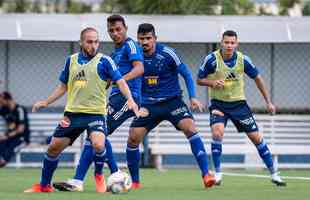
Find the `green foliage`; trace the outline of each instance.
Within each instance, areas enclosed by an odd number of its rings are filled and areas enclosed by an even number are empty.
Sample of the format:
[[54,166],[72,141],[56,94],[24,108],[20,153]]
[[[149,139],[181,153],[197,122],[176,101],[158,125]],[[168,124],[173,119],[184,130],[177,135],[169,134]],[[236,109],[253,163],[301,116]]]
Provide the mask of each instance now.
[[225,15],[247,15],[254,14],[254,3],[248,0],[223,0],[222,3],[222,14]]
[[113,13],[117,12],[118,13],[144,14],[177,14],[181,15],[194,14],[192,15],[199,14],[207,14],[205,15],[215,14],[213,7],[218,4],[219,0],[197,0],[193,1],[185,0],[168,0],[170,1],[164,0],[129,0],[131,1],[123,0],[105,0],[100,7],[103,12]]
[[41,5],[40,1],[35,1],[34,3],[31,11],[34,13],[42,13]]
[[68,0],[67,3],[67,13],[87,13],[91,12],[91,6],[78,2],[77,2],[73,0]]
[[303,15],[306,16],[310,16],[310,1],[307,1],[304,6],[303,11]]
[[294,5],[299,3],[302,1],[300,0],[279,0],[278,2],[280,10],[280,15],[288,15],[288,11],[289,9],[294,7]]

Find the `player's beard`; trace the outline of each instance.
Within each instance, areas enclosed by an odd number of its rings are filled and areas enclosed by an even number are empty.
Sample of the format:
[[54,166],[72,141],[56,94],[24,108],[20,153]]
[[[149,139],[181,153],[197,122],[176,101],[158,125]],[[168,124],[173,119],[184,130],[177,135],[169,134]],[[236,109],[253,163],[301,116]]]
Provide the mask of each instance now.
[[97,54],[97,50],[95,49],[91,49],[91,51],[87,51],[87,50],[82,48],[83,53],[88,57],[93,57]]
[[148,54],[152,51],[152,47],[151,47],[148,45],[142,45],[143,51],[144,53]]

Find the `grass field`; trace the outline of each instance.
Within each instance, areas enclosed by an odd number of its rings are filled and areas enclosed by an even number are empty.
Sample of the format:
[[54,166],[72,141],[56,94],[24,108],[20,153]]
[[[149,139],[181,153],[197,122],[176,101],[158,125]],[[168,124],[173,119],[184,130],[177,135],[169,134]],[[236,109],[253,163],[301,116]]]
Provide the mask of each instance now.
[[[170,169],[164,172],[159,172],[155,170],[141,170],[142,176],[143,189],[132,191],[126,194],[114,195],[110,193],[102,194],[95,193],[95,185],[90,174],[85,183],[84,192],[80,193],[61,192],[47,193],[24,194],[23,190],[30,187],[33,183],[38,182],[40,175],[40,169],[0,169],[0,200],[60,200],[64,199],[87,200],[104,199],[127,200],[173,200],[171,199],[180,200],[246,200],[303,200],[310,199],[310,180],[287,179],[288,187],[277,187],[270,183],[270,179],[265,178],[224,176],[224,181],[222,185],[208,189],[204,189],[198,171],[193,169]],[[53,180],[58,181],[65,180],[73,175],[73,169],[58,169]],[[301,170],[299,171],[282,171],[281,176],[310,177],[310,171]],[[228,171],[248,174],[266,174],[262,171]]]

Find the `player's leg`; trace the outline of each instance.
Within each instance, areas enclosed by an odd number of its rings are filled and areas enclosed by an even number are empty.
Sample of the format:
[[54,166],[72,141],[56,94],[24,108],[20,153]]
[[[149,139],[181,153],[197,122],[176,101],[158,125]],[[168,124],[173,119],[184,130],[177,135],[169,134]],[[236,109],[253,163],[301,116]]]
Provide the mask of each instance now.
[[41,180],[39,184],[37,184],[33,185],[30,189],[23,191],[26,192],[52,192],[51,182],[53,174],[57,167],[60,153],[69,145],[71,141],[70,138],[64,137],[53,137],[51,142],[48,147],[47,151],[44,157],[42,170],[41,173]]
[[126,154],[127,160],[127,164],[133,183],[132,187],[133,189],[137,189],[141,187],[140,183],[139,172],[140,153],[139,146],[146,134],[160,123],[161,119],[158,118],[156,113],[157,113],[155,108],[154,110],[154,106],[145,106],[140,109],[141,112],[143,110],[142,114],[139,118],[135,118],[132,123],[130,129],[127,143]]
[[67,146],[72,144],[79,135],[83,132],[85,128],[81,124],[81,120],[74,115],[69,113],[65,114],[65,115],[55,130],[51,143],[49,144],[47,152],[44,159],[43,164],[41,180],[40,184],[36,184],[30,189],[24,192],[51,192],[52,190],[51,185],[50,187],[52,177],[54,172],[57,167],[58,162],[58,158],[60,154]]
[[9,138],[7,141],[6,150],[5,148],[3,159],[4,157],[4,160],[8,163],[11,159],[11,158],[15,156],[15,153],[18,147],[18,146],[22,144],[22,142],[21,138],[17,137],[13,138]]
[[5,159],[4,160],[4,155],[6,150],[7,142],[7,140],[3,141],[0,141],[0,168],[5,166],[7,163]]
[[[120,95],[115,95],[111,97],[110,96],[108,108],[107,125],[107,135],[111,135],[116,129],[128,119],[135,116],[134,111],[133,113],[130,109],[128,111],[127,100],[123,95],[119,94]],[[106,141],[106,150],[105,161],[110,169],[110,173],[114,173],[118,171],[119,170],[116,162],[114,158],[114,153],[113,155],[112,147],[109,141]]]
[[192,152],[196,160],[201,171],[205,187],[212,187],[215,182],[213,175],[209,174],[208,163],[208,157],[202,140],[197,130],[194,122],[193,117],[187,106],[180,97],[167,102],[165,106],[167,110],[166,119],[172,123],[176,128],[184,133],[188,140],[190,144]]
[[139,166],[140,158],[140,153],[139,146],[147,132],[148,132],[146,128],[142,127],[131,127],[129,132],[129,136],[128,138],[126,152],[127,164],[133,183],[132,188],[135,189],[139,188],[140,186]]
[[[64,123],[60,123],[60,124],[57,128],[54,134],[54,136],[59,137],[65,137],[70,138],[70,145],[75,141],[78,136],[86,129],[87,129],[88,123],[88,117],[86,116],[81,116],[81,114],[70,114],[70,120],[67,119],[67,123],[70,124],[63,127]],[[71,179],[70,181],[66,182],[54,182],[53,185],[57,190],[64,191],[83,191],[83,182],[79,180]],[[92,160],[93,154],[89,155]]]
[[232,121],[235,125],[237,128],[239,132],[246,132],[249,138],[256,147],[259,154],[265,165],[268,169],[272,177],[272,182],[279,186],[284,186],[286,185],[278,175],[274,166],[274,165],[271,152],[268,146],[263,137],[259,132],[258,127],[251,111],[247,104],[245,103],[246,104],[239,106],[238,111],[239,112],[234,112],[231,117]]
[[[228,114],[225,112],[226,110],[226,104],[220,101],[215,100],[211,100],[211,104],[209,108],[210,114],[210,124],[212,135],[211,148],[212,156],[212,160],[215,171],[215,173],[216,185],[220,185],[222,181],[221,163],[222,147],[222,143],[224,135],[224,130],[226,126],[228,119]],[[229,109],[226,111],[230,111],[230,109]]]
[[106,150],[106,141],[108,141],[105,134],[106,134],[106,129],[105,118],[102,116],[93,116],[91,120],[90,118],[90,123],[88,123],[88,130],[87,128],[89,138],[91,141],[92,146],[94,150],[94,154],[93,161],[94,159],[95,170],[94,175],[96,183],[96,191],[99,192],[104,192],[106,191],[106,187],[105,180],[103,174],[103,169],[105,156],[107,151]]

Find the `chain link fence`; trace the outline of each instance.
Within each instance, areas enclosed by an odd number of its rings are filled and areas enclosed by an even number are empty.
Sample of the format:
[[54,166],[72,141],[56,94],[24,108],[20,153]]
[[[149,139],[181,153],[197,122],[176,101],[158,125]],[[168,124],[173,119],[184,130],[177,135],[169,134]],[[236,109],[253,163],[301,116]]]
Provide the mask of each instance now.
[[[9,90],[13,95],[17,102],[30,107],[34,101],[47,97],[58,84],[58,78],[64,64],[65,58],[69,55],[79,50],[79,43],[65,42],[10,41],[0,41],[0,78],[1,82],[0,87],[1,90]],[[279,44],[270,44],[260,43],[258,44],[241,44],[239,50],[250,57],[261,73],[271,94],[273,100],[280,111],[287,112],[310,113],[310,84],[308,80],[310,72],[310,44],[301,43]],[[206,55],[214,50],[217,44],[187,43],[168,43],[168,45],[174,48],[181,57],[184,63],[188,64],[192,71],[194,79],[196,79],[199,67]],[[264,101],[256,87],[254,82],[246,77],[246,90],[247,98],[251,106],[257,111],[261,111],[265,109]],[[198,97],[203,103],[208,104],[207,88],[198,86],[197,90]],[[113,48],[113,43],[101,43],[100,51],[109,55]],[[51,106],[62,108],[65,102],[65,97],[60,100]],[[186,89],[184,86],[184,81],[181,81],[183,88],[185,97],[187,97]]]

